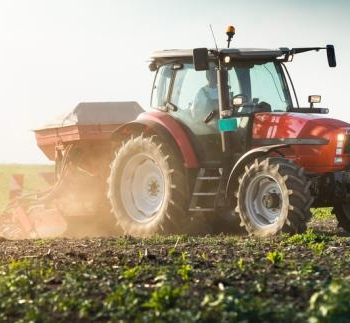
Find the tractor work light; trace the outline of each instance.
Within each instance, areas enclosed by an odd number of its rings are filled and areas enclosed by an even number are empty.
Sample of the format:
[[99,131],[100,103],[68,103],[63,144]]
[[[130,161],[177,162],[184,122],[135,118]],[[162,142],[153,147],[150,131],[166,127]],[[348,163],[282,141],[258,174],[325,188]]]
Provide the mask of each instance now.
[[230,56],[225,56],[224,58],[224,62],[227,64],[229,64],[231,60]]
[[320,103],[321,101],[321,96],[319,95],[311,95],[308,97],[308,101],[310,104],[310,108],[313,108],[313,104],[316,103]]
[[308,99],[308,102],[311,103],[320,103],[321,101],[321,96],[319,95],[310,95]]
[[346,136],[342,133],[341,133],[337,135],[337,139],[339,143],[340,142],[344,141],[345,137]]

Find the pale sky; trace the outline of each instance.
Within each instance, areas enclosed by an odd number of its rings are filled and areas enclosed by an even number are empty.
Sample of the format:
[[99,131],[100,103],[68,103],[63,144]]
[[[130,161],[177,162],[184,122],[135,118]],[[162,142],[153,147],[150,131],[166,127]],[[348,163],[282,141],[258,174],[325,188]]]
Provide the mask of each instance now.
[[279,0],[231,0],[199,1],[179,0],[151,0],[145,1],[125,0],[0,0],[0,105],[1,117],[0,136],[1,140],[0,163],[45,163],[46,158],[36,145],[35,137],[31,130],[48,122],[56,116],[69,112],[80,102],[95,101],[117,101],[134,100],[139,102],[144,108],[148,108],[153,74],[149,72],[147,61],[153,50],[175,48],[214,47],[208,24],[212,24],[219,47],[226,46],[225,28],[232,23],[237,29],[231,47],[291,47],[335,45],[338,66],[334,69],[328,67],[325,52],[313,52],[297,55],[292,63],[287,65],[294,81],[300,102],[306,107],[308,94],[322,94],[322,103],[318,106],[330,108],[331,116],[350,122],[350,107],[346,97],[350,92],[350,44],[349,40],[350,24],[350,2],[343,0],[324,1],[320,0],[289,1]]

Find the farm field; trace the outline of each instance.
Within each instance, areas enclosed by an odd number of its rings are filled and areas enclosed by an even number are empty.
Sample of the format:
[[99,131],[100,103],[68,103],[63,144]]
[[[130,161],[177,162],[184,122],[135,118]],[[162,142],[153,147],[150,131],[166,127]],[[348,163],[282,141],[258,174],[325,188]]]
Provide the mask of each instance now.
[[85,322],[89,321],[188,322],[349,322],[350,312],[350,236],[337,228],[335,219],[330,209],[314,209],[314,217],[306,234],[292,236],[284,235],[269,239],[259,239],[246,236],[221,235],[193,236],[157,236],[147,239],[139,239],[128,236],[122,237],[79,239],[49,239],[10,241],[0,238],[0,321]]
[[237,321],[260,322],[300,322],[310,320],[310,322],[350,322],[350,238],[335,228],[335,221],[331,218],[313,221],[307,233],[290,237],[285,235],[271,239],[261,240],[249,237],[227,236],[223,235],[199,237],[181,236],[156,237],[149,239],[137,239],[130,237],[110,238],[38,240],[28,241],[0,241],[0,321],[67,321],[71,322],[102,321],[120,321],[220,322]]

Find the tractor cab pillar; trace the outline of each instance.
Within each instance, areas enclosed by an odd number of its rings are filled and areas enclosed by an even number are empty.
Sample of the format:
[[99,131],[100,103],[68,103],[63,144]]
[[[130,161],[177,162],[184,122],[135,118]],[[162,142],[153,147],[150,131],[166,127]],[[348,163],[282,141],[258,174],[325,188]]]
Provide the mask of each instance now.
[[[220,119],[225,118],[226,114],[225,111],[229,110],[230,103],[229,100],[228,79],[228,75],[227,70],[219,66],[218,70],[217,71],[218,87],[218,91],[219,95],[218,94],[219,102],[219,113]],[[231,149],[230,138],[229,133],[225,132],[221,132],[222,150],[224,154],[224,157],[229,157],[231,154]]]

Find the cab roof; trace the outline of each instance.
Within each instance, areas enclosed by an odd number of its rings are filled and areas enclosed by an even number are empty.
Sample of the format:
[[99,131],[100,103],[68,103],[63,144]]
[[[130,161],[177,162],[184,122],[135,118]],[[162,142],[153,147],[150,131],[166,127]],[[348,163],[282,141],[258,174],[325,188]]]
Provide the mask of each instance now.
[[[283,55],[290,51],[288,48],[267,49],[255,48],[231,48],[227,49],[220,49],[218,50],[220,54],[229,56],[236,59],[246,60],[249,59],[274,59]],[[189,59],[193,58],[193,49],[172,49],[168,50],[155,51],[151,56],[154,61],[160,60],[185,59]],[[209,58],[214,58],[213,53],[217,50],[213,49],[209,49]]]

